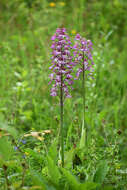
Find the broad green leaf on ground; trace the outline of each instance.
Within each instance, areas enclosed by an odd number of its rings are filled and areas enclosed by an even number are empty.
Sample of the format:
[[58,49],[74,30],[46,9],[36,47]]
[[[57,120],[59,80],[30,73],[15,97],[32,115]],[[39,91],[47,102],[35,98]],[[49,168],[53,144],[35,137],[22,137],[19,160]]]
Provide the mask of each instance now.
[[102,184],[105,178],[109,168],[107,162],[108,161],[101,161],[97,168],[96,172],[95,172],[93,180],[95,180],[93,181],[101,184]]
[[99,190],[113,190],[115,189],[111,186],[104,186],[104,187]]
[[47,190],[45,182],[42,176],[41,177],[41,173],[40,175],[37,171],[32,170],[30,171],[31,175],[32,183],[37,186],[39,186],[37,187],[41,186],[41,189],[46,190]]
[[6,160],[10,159],[14,151],[12,147],[11,143],[8,138],[9,137],[3,136],[5,137],[1,137],[0,140],[0,157],[1,157],[5,160]]
[[66,179],[72,190],[79,190],[80,188],[79,189],[80,185],[80,184],[74,175],[72,174],[67,170],[63,168],[62,169],[63,175],[64,175]]
[[71,167],[73,163],[73,159],[75,150],[73,147],[72,149],[66,152],[65,153],[65,163],[64,163],[66,168],[70,168]]
[[48,153],[48,154],[53,160],[55,164],[57,161],[57,157],[58,153],[57,148],[58,141],[56,138],[55,140],[50,147]]
[[14,137],[15,138],[17,138],[18,135],[16,134],[18,134],[16,130],[17,129],[15,129],[7,124],[4,120],[2,116],[0,114],[0,130],[2,130],[8,133],[8,135],[10,135]]
[[47,156],[48,168],[48,173],[52,182],[57,185],[59,184],[59,180],[60,176],[61,176],[58,168],[51,157]]
[[82,125],[82,130],[81,135],[79,147],[81,149],[85,147],[86,141],[86,131],[84,121],[84,119]]
[[93,182],[84,182],[86,183],[82,183],[79,188],[81,190],[96,190],[96,187],[99,185]]
[[66,142],[66,146],[69,147],[70,145],[71,140],[70,140],[72,136],[73,125],[71,124],[68,129],[67,134]]

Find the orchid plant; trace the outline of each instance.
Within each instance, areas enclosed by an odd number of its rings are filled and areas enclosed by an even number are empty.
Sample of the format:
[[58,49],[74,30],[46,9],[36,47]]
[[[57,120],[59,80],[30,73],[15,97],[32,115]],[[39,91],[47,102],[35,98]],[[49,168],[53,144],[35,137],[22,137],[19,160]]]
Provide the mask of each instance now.
[[57,96],[57,94],[60,98],[60,136],[61,152],[62,166],[64,166],[64,147],[63,126],[63,103],[65,98],[71,98],[70,89],[72,89],[73,80],[74,78],[72,74],[74,71],[74,67],[78,65],[78,67],[75,80],[79,78],[81,73],[82,73],[82,87],[83,107],[83,120],[85,123],[85,83],[86,77],[85,72],[86,70],[90,71],[90,76],[91,74],[93,62],[92,59],[92,42],[83,38],[78,34],[77,34],[75,38],[75,43],[73,47],[72,44],[68,35],[65,28],[57,28],[55,34],[51,37],[52,43],[51,47],[52,51],[52,55],[51,60],[52,60],[52,64],[49,69],[53,72],[50,75],[50,80],[49,84],[53,83],[51,90],[51,96]]
[[[93,68],[92,67],[94,64],[92,54],[92,47],[93,45],[91,41],[84,38],[79,35],[81,34],[77,34],[75,38],[75,43],[73,47],[74,52],[73,52],[75,63],[75,64],[77,67],[76,80],[79,79],[79,78],[82,72],[82,91],[83,107],[83,128],[85,124],[85,108],[86,92],[85,88],[86,78],[86,71],[88,71],[90,76],[92,77]],[[86,143],[87,141],[87,127],[86,129]]]
[[64,166],[64,148],[63,129],[63,102],[65,98],[70,98],[71,96],[69,92],[72,87],[73,81],[73,77],[71,73],[73,72],[74,62],[73,64],[71,53],[71,42],[69,37],[66,32],[66,29],[64,28],[59,28],[55,31],[57,32],[52,36],[51,40],[53,41],[51,48],[52,48],[52,65],[49,69],[53,70],[52,71],[52,73],[50,75],[50,84],[52,81],[53,85],[51,89],[51,96],[55,96],[59,95],[60,99],[60,116],[61,120],[60,124],[61,128],[60,132],[61,140],[61,150],[62,166]]

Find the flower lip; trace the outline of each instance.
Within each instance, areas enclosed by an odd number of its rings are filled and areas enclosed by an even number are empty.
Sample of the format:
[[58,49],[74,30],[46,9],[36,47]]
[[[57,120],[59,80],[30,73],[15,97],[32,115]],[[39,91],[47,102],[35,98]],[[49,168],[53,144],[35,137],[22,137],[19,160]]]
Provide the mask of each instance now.
[[80,40],[81,38],[80,34],[77,34],[75,38],[76,40]]

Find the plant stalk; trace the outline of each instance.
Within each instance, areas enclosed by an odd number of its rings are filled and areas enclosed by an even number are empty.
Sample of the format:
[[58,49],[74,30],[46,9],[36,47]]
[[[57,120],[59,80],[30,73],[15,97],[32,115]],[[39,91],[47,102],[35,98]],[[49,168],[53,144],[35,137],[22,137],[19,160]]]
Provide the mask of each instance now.
[[[83,68],[82,77],[82,89],[83,103],[83,123],[85,127],[85,105],[86,101],[85,103],[86,97],[86,89],[85,91],[86,86],[85,85],[86,81],[85,68],[84,62],[85,58],[84,51],[83,54],[83,65],[82,70]],[[87,145],[87,126],[86,128],[86,136],[85,141]]]
[[60,136],[61,140],[60,138],[61,146],[61,153],[62,163],[62,167],[64,167],[64,143],[63,128],[63,76],[61,73],[61,79],[60,94]]
[[7,190],[10,190],[10,185],[8,180],[7,171],[7,166],[5,165],[3,165],[3,168],[6,182]]
[[24,161],[22,164],[23,169],[22,178],[21,188],[22,186],[23,188],[24,184],[25,176],[27,167]]

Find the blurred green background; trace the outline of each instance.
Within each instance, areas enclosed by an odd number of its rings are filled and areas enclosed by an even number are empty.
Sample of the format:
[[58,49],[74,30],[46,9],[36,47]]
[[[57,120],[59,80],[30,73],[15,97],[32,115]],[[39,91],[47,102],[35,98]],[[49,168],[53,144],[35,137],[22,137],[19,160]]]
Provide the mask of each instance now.
[[[48,103],[52,101],[49,95],[48,76],[48,68],[50,64],[50,49],[51,41],[50,39],[57,27],[65,27],[72,38],[78,33],[89,39],[91,39],[94,45],[94,52],[93,50],[95,65],[96,63],[95,70],[96,70],[94,83],[96,87],[94,91],[92,89],[93,96],[97,96],[95,101],[97,110],[99,111],[106,108],[110,119],[113,120],[117,117],[117,127],[121,127],[125,129],[127,121],[126,112],[126,101],[127,73],[126,75],[127,66],[126,62],[127,58],[127,38],[126,34],[127,30],[127,1],[123,0],[114,0],[110,1],[104,0],[82,0],[58,1],[36,0],[6,0],[0,2],[0,74],[1,78],[0,83],[0,96],[1,100],[0,105],[1,111],[9,121],[13,118],[15,114],[20,115],[20,114],[29,119],[33,116],[36,118],[36,114],[42,115],[39,117],[46,117],[41,113],[41,109],[46,109],[52,107]],[[36,111],[40,108],[40,113]],[[92,97],[90,101],[94,101]],[[24,114],[25,110],[26,117]]]
[[[100,134],[97,138],[100,143],[104,128],[110,140],[113,135],[119,133],[123,136],[120,140],[120,146],[124,147],[124,153],[127,153],[126,145],[127,123],[127,34],[127,1],[125,0],[66,0],[62,1],[34,0],[1,0],[0,3],[0,101],[0,112],[1,122],[6,121],[21,132],[33,129],[39,130],[52,128],[58,131],[59,115],[59,105],[57,99],[50,97],[50,90],[51,86],[48,85],[48,80],[51,52],[50,48],[51,42],[50,38],[58,27],[65,27],[73,40],[76,33],[79,33],[88,39],[91,39],[94,45],[93,51],[95,66],[94,80],[88,78],[87,85],[87,97],[86,102],[87,108],[86,119],[89,126],[89,130],[94,134]],[[65,119],[65,129],[69,128],[70,120],[75,127],[74,130],[78,133],[79,128],[82,115],[82,111],[81,86],[80,81],[76,81],[74,85],[74,90],[72,93],[73,98],[66,100],[65,109],[66,116]]]

